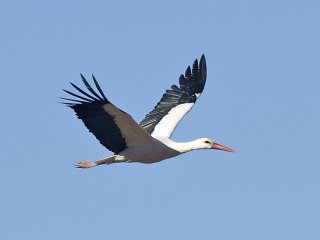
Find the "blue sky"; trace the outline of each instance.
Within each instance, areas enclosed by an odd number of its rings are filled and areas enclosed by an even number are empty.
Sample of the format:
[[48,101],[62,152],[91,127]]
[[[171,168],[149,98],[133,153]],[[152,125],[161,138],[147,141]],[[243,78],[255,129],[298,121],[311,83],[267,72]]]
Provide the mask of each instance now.
[[[0,210],[1,239],[245,239],[319,239],[320,213],[320,159],[319,155],[320,115],[319,109],[320,69],[320,5],[319,1],[156,1],[2,1],[0,11],[1,33],[0,58],[2,90],[1,99],[1,187]],[[110,155],[87,130],[71,110],[58,103],[57,97],[65,95],[61,89],[70,89],[69,81],[80,84],[80,72],[89,77],[94,73],[111,102],[130,113],[138,122],[153,107],[167,88],[177,83],[179,74],[204,53],[207,59],[208,75],[206,87],[196,106],[179,125],[172,139],[178,141],[186,141],[201,137],[210,137],[237,150],[237,154],[214,151],[197,151],[152,165],[134,164],[122,164],[99,167],[85,171],[73,168],[74,163],[81,160],[96,160]]]

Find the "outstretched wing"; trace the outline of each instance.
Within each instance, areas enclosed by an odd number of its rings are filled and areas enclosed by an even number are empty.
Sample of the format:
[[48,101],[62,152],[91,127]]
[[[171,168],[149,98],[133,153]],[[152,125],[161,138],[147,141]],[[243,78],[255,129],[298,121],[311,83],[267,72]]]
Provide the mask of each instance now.
[[78,99],[61,98],[69,102],[63,103],[74,110],[78,118],[81,119],[90,132],[92,132],[102,145],[116,154],[122,151],[128,147],[132,147],[145,144],[152,141],[152,137],[136,123],[130,115],[119,109],[109,102],[109,101],[105,96],[94,76],[92,76],[95,85],[100,95],[91,87],[85,78],[81,74],[82,81],[90,93],[84,91],[71,82],[71,84],[80,94],[80,95],[64,90],[64,91]]
[[198,65],[197,59],[193,62],[192,72],[190,66],[186,69],[185,75],[181,74],[179,80],[180,87],[174,85],[168,90],[163,95],[161,99],[150,113],[148,113],[139,125],[149,133],[153,136],[160,136],[169,138],[179,122],[191,109],[202,92],[205,86],[207,70],[206,69],[206,62],[205,57],[203,54]]

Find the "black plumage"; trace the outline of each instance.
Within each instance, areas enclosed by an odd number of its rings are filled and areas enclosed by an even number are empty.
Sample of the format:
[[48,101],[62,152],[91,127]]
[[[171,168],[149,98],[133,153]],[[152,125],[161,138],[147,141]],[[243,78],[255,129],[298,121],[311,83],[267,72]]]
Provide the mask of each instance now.
[[[89,93],[86,92],[74,84],[70,83],[79,93],[77,94],[64,89],[65,92],[76,98],[77,99],[63,98],[62,99],[70,101],[65,103],[66,105],[74,110],[78,118],[81,119],[90,132],[92,132],[102,145],[116,154],[127,148],[127,145],[125,139],[115,121],[115,117],[108,113],[104,107],[109,104],[118,111],[126,114],[126,113],[112,105],[106,97],[94,76],[92,75],[93,81],[99,94],[93,89],[83,75],[80,76]],[[186,69],[185,74],[181,74],[179,78],[179,87],[173,84],[163,95],[161,99],[150,113],[149,112],[139,125],[148,133],[152,134],[157,124],[175,107],[181,104],[188,103],[195,103],[197,99],[202,92],[204,88],[206,80],[206,61],[203,54],[198,65],[198,59],[193,62],[192,72],[190,66]]]
[[82,80],[84,84],[91,94],[84,91],[72,83],[71,84],[75,89],[83,95],[83,96],[64,90],[66,92],[74,97],[79,98],[77,99],[61,98],[72,102],[65,103],[66,105],[74,110],[78,118],[81,119],[90,132],[92,132],[102,145],[108,149],[116,154],[124,150],[127,146],[125,140],[122,135],[120,130],[116,124],[113,117],[102,107],[107,104],[111,104],[105,96],[94,76],[92,76],[95,85],[100,95],[92,88],[85,78],[81,75]]
[[143,120],[138,124],[151,135],[156,126],[169,112],[173,108],[181,104],[188,103],[195,103],[197,99],[202,92],[204,88],[206,80],[206,75],[207,73],[205,56],[203,54],[198,65],[198,59],[196,59],[193,64],[192,71],[189,65],[184,74],[180,74],[179,83],[180,87],[172,84],[171,89],[166,90],[161,99],[157,104],[152,111],[147,114]]

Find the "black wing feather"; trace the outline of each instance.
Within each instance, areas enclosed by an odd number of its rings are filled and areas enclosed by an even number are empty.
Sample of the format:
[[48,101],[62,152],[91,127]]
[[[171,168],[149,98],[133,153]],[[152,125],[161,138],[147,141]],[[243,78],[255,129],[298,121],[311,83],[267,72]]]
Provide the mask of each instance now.
[[83,82],[88,90],[98,99],[102,101],[105,100],[103,99],[94,91],[85,78],[81,73],[81,77]]
[[197,99],[196,94],[201,94],[204,88],[206,80],[206,62],[204,54],[201,58],[199,65],[197,59],[193,62],[192,72],[190,66],[187,67],[185,74],[181,74],[179,78],[179,83],[180,87],[172,84],[171,89],[167,90],[152,111],[148,113],[139,125],[143,128],[151,135],[154,130],[155,126],[161,121],[163,117],[167,115],[170,110],[180,104],[187,103],[195,103]]
[[95,101],[97,99],[95,98],[81,89],[74,84],[70,82],[71,85],[77,90],[84,95]]
[[67,90],[64,89],[62,90],[69,94],[80,99],[90,102],[91,100],[82,96],[78,95]]
[[106,104],[111,104],[105,96],[102,91],[98,83],[95,78],[93,78],[95,85],[101,95],[100,97],[89,84],[82,74],[81,77],[84,84],[89,91],[92,95],[87,93],[75,85],[71,83],[73,87],[86,97],[84,97],[66,90],[63,90],[67,93],[79,99],[75,99],[61,98],[75,102],[65,103],[68,107],[72,108],[75,112],[78,118],[81,119],[90,132],[92,132],[102,145],[108,149],[116,154],[124,150],[127,146],[125,140],[122,135],[120,130],[114,121],[114,117],[109,114],[104,110],[103,106]]
[[104,100],[108,100],[107,99],[102,90],[96,79],[94,75],[92,75],[92,77],[96,87],[103,98]]

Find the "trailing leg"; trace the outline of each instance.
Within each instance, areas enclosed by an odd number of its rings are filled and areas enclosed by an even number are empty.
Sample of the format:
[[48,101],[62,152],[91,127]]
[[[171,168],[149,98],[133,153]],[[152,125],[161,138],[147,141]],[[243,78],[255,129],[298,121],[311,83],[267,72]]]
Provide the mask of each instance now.
[[83,161],[79,162],[74,165],[77,168],[89,168],[104,164],[110,164],[115,162],[115,156],[110,156],[112,157],[109,157],[105,159],[94,161],[95,162]]

